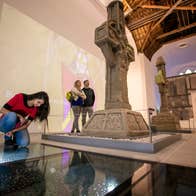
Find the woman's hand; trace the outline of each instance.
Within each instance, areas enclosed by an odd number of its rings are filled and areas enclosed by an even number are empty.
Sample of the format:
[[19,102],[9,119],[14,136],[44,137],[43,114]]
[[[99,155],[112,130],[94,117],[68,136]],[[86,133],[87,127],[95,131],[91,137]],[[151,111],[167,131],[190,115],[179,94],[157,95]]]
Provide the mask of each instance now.
[[18,116],[21,124],[22,126],[25,122],[25,118],[21,115],[18,114],[17,116]]
[[11,137],[12,136],[14,132],[12,131],[8,131],[10,132],[5,133],[6,136]]
[[86,96],[85,95],[81,95],[81,97],[84,101],[86,98]]
[[83,90],[81,93],[81,97],[84,101],[86,98],[86,96]]

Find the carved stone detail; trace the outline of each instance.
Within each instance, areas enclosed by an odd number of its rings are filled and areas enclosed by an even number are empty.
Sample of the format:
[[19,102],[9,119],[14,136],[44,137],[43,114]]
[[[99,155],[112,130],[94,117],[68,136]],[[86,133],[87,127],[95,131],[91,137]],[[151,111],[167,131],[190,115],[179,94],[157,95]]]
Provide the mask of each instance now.
[[[114,109],[112,110],[98,111],[94,113],[85,126],[84,126],[82,135],[96,136],[117,138],[125,138],[129,137],[134,136],[148,135],[148,126],[142,123],[145,123],[143,118],[141,114],[125,109]],[[136,117],[137,115],[137,119],[136,121]],[[141,129],[141,127],[143,128],[145,129]],[[100,119],[97,118],[99,117]]]
[[134,115],[129,113],[128,112],[127,118],[128,128],[131,130],[139,130],[139,127]]
[[139,126],[139,129],[144,130],[148,129],[148,127],[146,123],[141,115],[137,115],[135,116]]
[[122,120],[122,116],[119,112],[119,114],[115,114],[111,113],[112,114],[108,114],[106,122],[105,129],[110,130],[110,129],[113,130],[122,130],[123,127],[121,126],[123,125]]
[[105,119],[105,114],[97,114],[95,115],[94,115],[92,120],[91,121],[88,126],[89,129],[101,129],[105,128],[103,127]]

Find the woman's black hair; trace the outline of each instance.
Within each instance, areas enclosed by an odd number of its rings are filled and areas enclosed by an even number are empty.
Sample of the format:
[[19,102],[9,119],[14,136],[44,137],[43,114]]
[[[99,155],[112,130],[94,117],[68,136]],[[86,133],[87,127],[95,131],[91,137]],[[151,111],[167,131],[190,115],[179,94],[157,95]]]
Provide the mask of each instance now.
[[40,99],[41,99],[45,102],[39,107],[38,106],[38,111],[36,115],[36,119],[40,120],[41,121],[46,120],[48,124],[48,118],[47,120],[50,110],[49,97],[47,93],[43,91],[42,91],[32,94],[27,95],[27,100]]

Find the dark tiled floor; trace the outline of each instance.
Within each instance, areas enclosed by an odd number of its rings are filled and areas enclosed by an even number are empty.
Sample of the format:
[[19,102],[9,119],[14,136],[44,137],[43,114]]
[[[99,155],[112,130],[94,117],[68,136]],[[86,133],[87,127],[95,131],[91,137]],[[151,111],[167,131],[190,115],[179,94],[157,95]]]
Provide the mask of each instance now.
[[15,149],[11,148],[4,148],[4,147],[3,143],[0,147],[0,163],[5,163],[18,161],[23,160],[28,160],[32,159],[43,158],[43,157],[61,153],[64,151],[60,148],[56,148],[48,146],[37,144],[32,144],[27,148],[19,148]]
[[56,196],[80,196],[78,195],[87,196],[117,195],[154,196],[196,196],[196,170],[191,168],[152,163],[146,163],[134,160],[115,157],[85,152],[81,152],[37,144],[32,144],[27,148],[23,148],[12,150],[7,150],[1,147],[0,164],[0,189],[1,195],[9,195],[26,196],[30,195],[35,196],[39,195]]

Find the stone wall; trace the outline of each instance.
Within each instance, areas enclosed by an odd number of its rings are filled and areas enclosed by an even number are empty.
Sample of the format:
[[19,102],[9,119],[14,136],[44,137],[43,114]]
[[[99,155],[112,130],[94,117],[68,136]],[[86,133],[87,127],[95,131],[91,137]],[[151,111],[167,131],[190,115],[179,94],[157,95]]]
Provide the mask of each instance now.
[[196,75],[194,72],[193,74],[189,74],[180,76],[176,76],[167,78],[168,82],[168,94],[169,110],[173,112],[179,119],[180,120],[188,120],[191,118],[193,118],[193,111],[191,93],[192,91],[196,90]]

